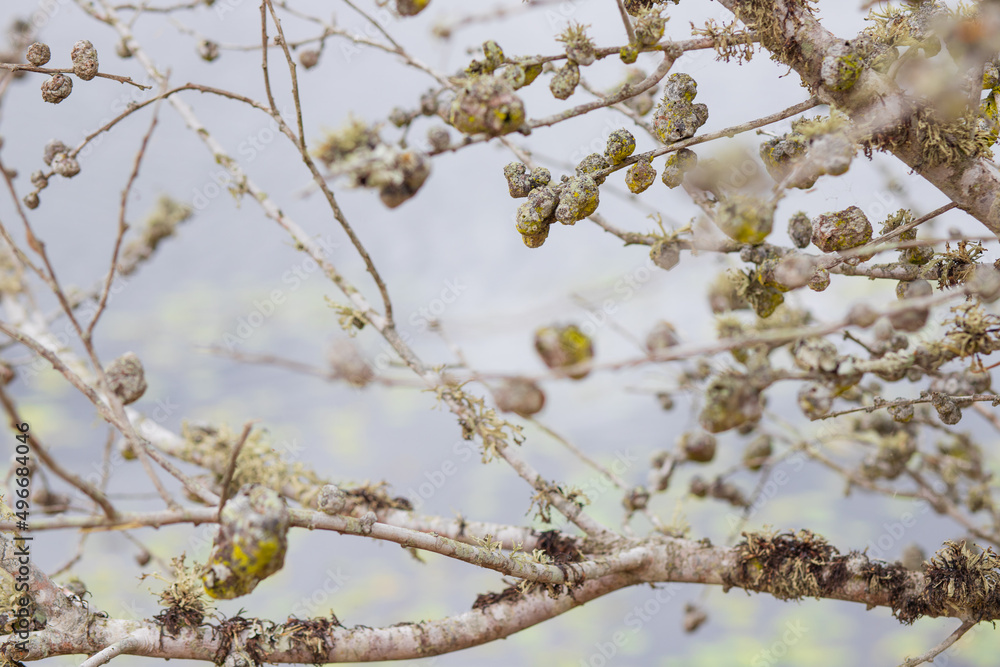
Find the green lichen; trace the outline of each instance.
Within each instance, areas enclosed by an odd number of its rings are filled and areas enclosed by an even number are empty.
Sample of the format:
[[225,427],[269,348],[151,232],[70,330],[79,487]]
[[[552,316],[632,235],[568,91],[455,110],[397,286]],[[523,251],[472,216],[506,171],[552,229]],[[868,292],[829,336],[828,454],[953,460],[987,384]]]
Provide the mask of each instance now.
[[284,563],[290,519],[288,511],[281,496],[272,490],[260,485],[248,485],[226,503],[220,514],[220,527],[213,544],[213,548],[202,574],[202,581],[206,592],[213,598],[230,599],[248,594],[264,579],[280,570]]
[[801,135],[808,140],[822,136],[850,130],[851,121],[849,115],[834,108],[829,116],[802,117],[791,122],[793,132]]
[[751,60],[753,55],[755,38],[751,31],[740,28],[740,21],[735,21],[721,26],[716,23],[714,19],[709,19],[702,28],[693,28],[691,32],[693,36],[702,36],[711,38],[717,54],[717,60],[728,62],[735,57],[739,64]]
[[548,227],[554,220],[554,214],[560,198],[552,188],[546,187],[534,188],[529,194],[526,201],[518,207],[516,219],[516,229],[523,235],[534,236],[545,233]]
[[873,228],[862,210],[855,206],[851,206],[841,211],[818,216],[813,223],[813,243],[824,252],[836,252],[860,246],[871,240]]
[[158,603],[164,609],[154,617],[170,635],[175,635],[183,628],[197,628],[214,609],[203,587],[198,567],[186,565],[186,557],[182,555],[171,560],[172,577],[168,578],[155,574],[142,576],[141,580],[149,576],[163,582],[166,586],[158,593]]
[[[790,10],[777,11],[774,3],[768,0],[741,0],[733,6],[733,11],[737,18],[755,34],[761,45],[771,53],[771,59],[790,65],[797,57],[800,48],[800,40],[786,38],[785,31],[786,20]],[[812,10],[811,5],[815,4],[816,0],[804,0],[794,5],[796,9],[811,14]]]
[[590,176],[598,186],[605,181],[606,177],[598,174],[603,170],[608,168],[612,165],[604,155],[597,153],[593,153],[584,158],[577,166],[575,170],[578,176]]
[[604,154],[611,164],[618,164],[630,156],[634,152],[636,145],[635,139],[631,133],[624,129],[619,129],[612,132],[608,139]]
[[621,47],[619,53],[620,60],[625,64],[632,64],[636,62],[639,52],[639,48],[635,45],[630,44]]
[[572,21],[556,40],[564,43],[565,53],[569,59],[582,66],[587,66],[593,63],[596,57],[595,45],[585,31],[589,27]]
[[564,224],[571,225],[595,212],[599,204],[599,190],[597,185],[591,177],[584,175],[569,178],[562,186],[559,195],[559,203],[555,211],[555,219]]
[[759,391],[747,376],[736,373],[723,373],[712,379],[706,388],[704,396],[704,406],[698,417],[700,425],[710,433],[719,433],[759,421],[763,413],[763,402]]
[[579,83],[580,79],[579,67],[576,62],[569,60],[556,72],[550,83],[550,90],[554,97],[561,100],[565,100],[571,96]]
[[314,152],[317,158],[327,166],[344,160],[356,151],[363,150],[372,150],[381,143],[377,126],[370,126],[364,122],[351,116],[343,126],[337,130],[325,132],[324,137]]
[[664,88],[664,95],[654,115],[653,126],[654,132],[661,141],[668,144],[693,136],[696,132],[708,119],[708,109],[706,105],[692,103],[697,94],[697,84],[691,76],[683,73],[675,73],[668,78]]
[[974,158],[989,157],[992,153],[991,147],[996,141],[995,127],[987,114],[982,117],[978,109],[970,109],[965,114],[952,119],[945,118],[933,107],[927,106],[918,109],[910,119],[875,135],[864,144],[867,155],[874,149],[895,151],[917,146],[920,151],[920,167],[933,167],[943,165],[959,165]]
[[796,533],[754,532],[741,533],[745,539],[734,547],[736,553],[735,568],[724,575],[725,587],[739,586],[749,590],[768,593],[781,600],[799,600],[803,598],[824,596],[841,584],[850,576],[847,567],[847,558],[843,556],[823,538],[807,530],[801,530]]
[[832,54],[827,56],[822,63],[821,75],[826,86],[835,91],[842,92],[848,90],[854,86],[864,68],[864,60],[859,54],[847,52],[847,53]]
[[562,371],[571,379],[578,380],[587,376],[590,371],[590,364],[594,356],[593,341],[575,323],[564,326],[552,326],[539,328],[535,334],[535,348],[544,363],[551,369]]
[[627,186],[631,192],[637,194],[646,190],[654,182],[656,175],[656,170],[652,167],[650,158],[641,158],[627,169],[625,177],[625,181]]
[[651,6],[640,9],[636,16],[634,31],[637,41],[640,46],[651,46],[657,43],[664,36],[665,24],[668,19],[661,15],[661,9],[655,6]]
[[[916,265],[923,265],[931,261],[935,253],[931,246],[904,248],[899,249],[901,262]],[[884,235],[898,228],[913,223],[914,217],[908,209],[901,209],[889,216],[881,225],[881,234]],[[917,228],[912,228],[898,235],[895,240],[899,242],[914,241],[917,236]]]
[[466,79],[465,83],[457,93],[451,105],[448,121],[452,126],[466,134],[485,133],[492,136],[502,135],[519,130],[524,123],[526,116],[522,101],[514,93],[511,85],[506,79],[488,75],[476,75]]
[[745,272],[736,272],[730,274],[733,281],[737,303],[742,302],[748,304],[760,318],[769,318],[784,301],[784,297],[781,291],[770,285],[766,284],[756,269]]
[[916,47],[922,49],[927,57],[933,57],[940,51],[941,43],[938,31],[949,14],[947,6],[934,0],[929,1],[908,2],[900,6],[887,5],[876,10],[872,10],[866,19],[874,25],[866,31],[874,41],[892,47]]
[[[303,462],[287,462],[284,455],[263,429],[253,429],[242,446],[232,478],[230,492],[246,484],[259,483],[282,493],[304,504],[308,504],[325,481]],[[224,424],[217,427],[208,425],[196,425],[185,422],[181,428],[181,434],[185,441],[177,456],[212,472],[215,483],[221,482],[232,458],[232,452],[240,438],[240,434]]]
[[758,244],[763,242],[772,230],[775,207],[773,202],[752,196],[736,194],[731,196],[719,204],[715,212],[715,220],[720,229],[731,238],[740,243]]

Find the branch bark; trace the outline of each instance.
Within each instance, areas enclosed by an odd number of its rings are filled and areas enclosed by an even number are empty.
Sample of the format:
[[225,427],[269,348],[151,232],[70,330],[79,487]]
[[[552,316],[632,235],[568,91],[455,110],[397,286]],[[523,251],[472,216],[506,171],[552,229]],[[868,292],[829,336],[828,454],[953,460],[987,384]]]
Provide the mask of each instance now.
[[[755,27],[761,44],[777,60],[795,70],[805,84],[824,102],[846,112],[865,137],[891,129],[897,132],[919,106],[888,77],[870,69],[864,69],[856,83],[845,91],[833,90],[824,83],[821,73],[824,59],[843,47],[845,41],[824,28],[805,4],[799,0],[720,0],[721,4],[734,13],[738,19]],[[978,220],[995,234],[1000,235],[1000,171],[985,158],[977,157],[936,165],[928,164],[922,151],[922,142],[914,136],[913,124],[907,122],[904,136],[886,148],[899,159],[950,198],[963,210]]]

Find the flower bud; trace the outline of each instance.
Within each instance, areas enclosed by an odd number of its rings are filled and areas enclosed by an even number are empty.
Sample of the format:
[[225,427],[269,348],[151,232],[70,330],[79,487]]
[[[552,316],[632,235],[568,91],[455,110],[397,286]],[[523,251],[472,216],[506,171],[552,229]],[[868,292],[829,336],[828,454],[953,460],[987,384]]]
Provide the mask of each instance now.
[[87,81],[92,80],[98,73],[98,57],[97,52],[92,43],[87,40],[81,40],[74,44],[71,54],[71,58],[74,74],[82,80]]
[[538,329],[535,335],[535,348],[545,364],[552,370],[567,370],[567,374],[570,378],[578,380],[587,376],[590,371],[590,364],[594,356],[593,341],[575,325],[551,326]]
[[290,525],[290,515],[283,499],[273,490],[262,485],[251,484],[245,486],[225,504],[220,513],[219,529],[214,540],[212,551],[202,573],[202,580],[207,594],[218,599],[231,599],[249,594],[262,580],[282,569],[287,548],[287,535]]
[[493,396],[500,411],[515,413],[522,417],[528,417],[541,411],[545,403],[545,395],[535,382],[526,378],[508,378],[494,391]]
[[67,98],[72,92],[72,81],[61,73],[57,73],[43,83],[41,87],[43,101],[55,104],[59,104],[63,100]]
[[43,43],[35,42],[29,46],[26,54],[26,58],[29,63],[34,66],[39,67],[43,66],[48,63],[51,57],[51,52],[49,46]]
[[112,362],[105,370],[106,376],[110,391],[119,397],[125,405],[135,402],[143,395],[147,388],[142,363],[134,353],[128,352]]

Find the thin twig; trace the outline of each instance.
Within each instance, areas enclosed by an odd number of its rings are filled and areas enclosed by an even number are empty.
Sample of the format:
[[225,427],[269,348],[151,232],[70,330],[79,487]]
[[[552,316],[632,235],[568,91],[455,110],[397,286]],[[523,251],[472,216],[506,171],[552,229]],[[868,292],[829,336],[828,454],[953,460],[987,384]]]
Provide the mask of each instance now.
[[271,0],[265,0],[278,34],[277,39],[284,53],[288,65],[291,82],[291,91],[296,111],[296,115],[299,140],[299,145],[305,148],[306,142],[303,121],[303,116],[298,86],[297,71],[297,66],[290,52],[281,24],[280,20],[277,16]]
[[[108,518],[112,519],[116,516],[117,512],[104,493],[85,480],[65,468],[52,457],[33,430],[30,435],[32,442],[32,451],[43,464],[54,474],[83,493],[97,504]],[[11,421],[15,425],[23,422],[12,399],[2,387],[0,387],[0,402]]]
[[229,488],[235,472],[238,457],[242,449],[246,442],[254,424],[258,420],[251,420],[245,424],[237,442],[234,445],[222,482],[218,506],[220,521],[223,508],[230,495]]
[[126,211],[129,195],[138,176],[140,167],[153,132],[157,125],[159,105],[163,97],[159,97],[153,112],[149,127],[142,140],[134,160],[132,169],[120,199],[118,228],[109,269],[101,292],[96,311],[84,334],[84,338],[89,341],[92,337],[94,329],[106,307],[117,266],[118,257],[124,236],[129,227],[126,221]]
[[[823,420],[860,412],[871,413],[881,409],[928,403],[932,403],[935,399],[931,397],[922,397],[909,399],[898,399],[894,401],[881,401],[873,405],[858,407],[830,413],[817,417],[812,421]],[[961,406],[966,403],[990,402],[996,404],[1000,403],[1000,397],[996,394],[972,394],[974,395],[946,396]]]
[[[75,69],[69,68],[47,68],[30,65],[7,63],[0,63],[0,69],[4,69],[13,72],[21,71],[48,74],[73,74]],[[95,77],[108,79],[127,84],[132,85],[142,90],[146,90],[151,88],[151,86],[140,84],[128,77],[103,73],[97,73]]]
[[627,34],[628,38],[630,44],[636,44],[637,41],[633,25],[622,0],[617,0],[617,6]]
[[978,623],[976,621],[968,620],[964,620],[958,628],[945,639],[937,645],[925,653],[914,658],[908,659],[901,663],[900,667],[911,667],[928,662],[933,662],[935,658],[953,645],[973,627]]

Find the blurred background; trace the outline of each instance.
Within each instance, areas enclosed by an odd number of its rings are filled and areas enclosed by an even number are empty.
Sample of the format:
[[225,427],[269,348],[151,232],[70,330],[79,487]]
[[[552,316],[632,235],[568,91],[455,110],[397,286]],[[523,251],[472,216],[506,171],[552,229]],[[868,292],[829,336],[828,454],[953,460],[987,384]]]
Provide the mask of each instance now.
[[[144,362],[149,389],[136,407],[176,432],[184,421],[240,425],[257,418],[279,451],[334,481],[385,481],[427,514],[518,524],[532,523],[531,490],[502,463],[483,464],[449,412],[436,408],[433,394],[406,387],[353,388],[271,366],[244,364],[209,351],[237,337],[240,353],[280,355],[322,368],[329,342],[344,336],[326,299],[345,301],[248,197],[236,198],[224,189],[225,171],[166,103],[127,208],[129,222],[140,223],[164,194],[194,207],[194,215],[114,297],[95,335],[104,362],[133,350]],[[717,273],[739,265],[737,257],[687,253],[672,271],[649,270],[647,246],[628,246],[588,221],[554,229],[542,249],[526,249],[513,226],[515,209],[501,170],[516,157],[495,141],[437,157],[419,195],[389,211],[372,191],[333,186],[341,206],[389,285],[401,331],[428,364],[456,362],[442,338],[427,327],[429,312],[478,371],[542,373],[532,342],[535,328],[558,322],[592,323],[598,363],[633,357],[656,319],[669,320],[686,343],[716,336],[706,288]],[[620,591],[508,639],[414,665],[775,665],[894,664],[939,642],[959,624],[953,620],[923,620],[904,628],[886,610],[827,600],[786,603],[736,590],[682,586],[672,595],[644,587]],[[481,593],[506,587],[498,574],[430,554],[420,563],[393,545],[327,533],[293,532],[285,568],[247,597],[217,605],[221,613],[282,619],[335,613],[343,624],[375,627],[463,613]],[[672,411],[661,410],[654,392],[675,390],[687,362],[593,374],[585,382],[547,382],[543,422],[600,461],[630,460],[624,479],[644,485],[650,453],[672,447],[678,435],[697,426],[698,403],[680,392]],[[539,3],[435,1],[419,16],[383,24],[410,54],[442,73],[455,74],[476,56],[483,41],[494,38],[509,56],[559,53],[556,37],[571,21],[582,23],[600,47],[626,43],[623,26],[611,0]],[[963,537],[957,526],[907,501],[844,492],[844,480],[810,463],[777,465],[746,528],[812,529],[844,552],[876,545],[892,561],[912,542],[932,553],[946,539]],[[47,246],[63,285],[88,289],[104,276],[115,240],[119,199],[151,112],[147,106],[81,152],[81,174],[52,182],[30,219]],[[213,6],[139,15],[131,29],[174,86],[191,81],[265,100],[260,68],[258,2],[217,0]],[[309,173],[266,115],[224,98],[183,92],[208,130],[290,217],[331,247],[329,259],[377,304],[377,291],[323,200],[309,194]],[[384,121],[394,107],[413,110],[436,81],[392,55],[333,36],[314,69],[297,71],[310,146],[353,116],[368,122]],[[0,105],[3,164],[17,169],[22,196],[49,140],[58,138],[71,146],[148,93],[104,79],[77,83],[71,96],[58,106],[41,102],[36,74],[14,81]],[[692,74],[710,114],[704,133],[780,111],[809,97],[796,75],[759,53],[747,64],[717,62],[713,50],[681,56],[671,71]],[[813,215],[857,205],[875,222],[903,206],[920,216],[948,200],[888,155],[868,161],[859,155],[848,174],[790,194],[778,207],[775,237],[787,244],[783,223],[798,210]],[[55,372],[21,373],[12,389],[36,433],[81,475],[98,470],[108,430],[89,404]],[[140,574],[163,568],[135,563],[136,544],[115,532],[90,535],[84,556],[70,571],[91,590],[90,604],[114,616],[147,618],[159,612]],[[30,20],[60,67],[76,40],[94,43],[104,71],[149,81],[138,62],[116,56],[117,34],[66,0],[21,1],[0,5],[0,24]],[[619,112],[603,110],[511,139],[559,178],[621,126],[635,134],[640,152],[658,144]],[[738,463],[746,437],[726,433],[715,462],[701,471],[682,470],[652,505],[666,523],[691,526],[690,536],[725,543],[739,514],[729,506],[688,496],[691,473],[709,477]],[[656,183],[640,197],[629,195],[619,171],[602,187],[600,213],[618,227],[638,231],[685,225],[700,214],[684,193]],[[836,277],[827,292],[796,291],[786,298],[832,320],[862,299],[878,308],[895,300],[893,283]],[[523,454],[548,477],[597,491],[599,478],[551,438],[529,424]],[[205,560],[213,528],[173,526],[132,532],[155,556]],[[122,462],[108,488],[118,504],[138,511],[162,507],[136,462]],[[727,24],[732,18],[719,3],[688,0],[668,7],[667,36],[683,40],[708,19]],[[793,386],[780,385],[768,391],[770,414],[790,438],[816,433],[795,407]],[[820,0],[817,10],[828,29],[848,39],[867,26],[857,1]],[[369,22],[345,4],[299,0],[294,8],[375,40]],[[35,534],[35,562],[51,572],[73,557],[79,537],[69,531]],[[998,644],[992,632],[975,632],[946,656],[950,665],[995,665]],[[529,117],[538,118],[593,98],[581,88],[566,102],[553,99],[544,80],[521,91]],[[622,82],[627,67],[612,56],[582,70],[587,83],[602,91]],[[595,518],[617,527],[623,515],[619,491],[589,494]],[[695,147],[702,159],[741,146],[755,156],[762,138],[752,133]],[[293,109],[281,52],[272,49],[272,81],[286,120]],[[289,41],[318,36],[318,26],[279,10]],[[983,227],[962,212],[948,212],[934,223],[941,233],[953,227],[979,235]],[[702,604],[709,621],[689,635],[681,627],[685,602]],[[374,332],[363,330],[356,341],[372,360],[386,350]],[[10,196],[0,197],[0,218],[8,229],[21,230]],[[203,37],[222,45],[220,58],[207,63],[197,53]],[[23,368],[33,360],[25,348],[7,347],[3,357]],[[982,438],[996,439],[972,412],[961,425]],[[418,118],[409,136],[417,144],[439,120]],[[760,480],[748,472],[732,478],[748,494]],[[53,313],[56,302],[35,285],[41,310]],[[643,53],[635,65],[651,72],[660,56]],[[896,527],[908,511],[917,521],[898,536]],[[400,132],[386,122],[382,137],[396,139]],[[43,661],[54,665],[80,662],[68,656]],[[790,129],[785,121],[765,129],[779,134]],[[63,317],[52,331],[70,331]]]

